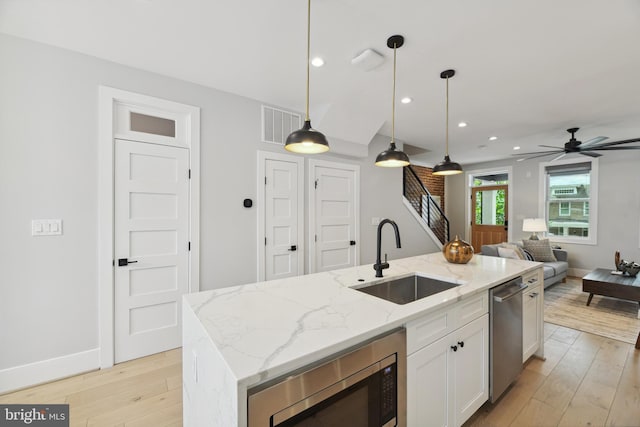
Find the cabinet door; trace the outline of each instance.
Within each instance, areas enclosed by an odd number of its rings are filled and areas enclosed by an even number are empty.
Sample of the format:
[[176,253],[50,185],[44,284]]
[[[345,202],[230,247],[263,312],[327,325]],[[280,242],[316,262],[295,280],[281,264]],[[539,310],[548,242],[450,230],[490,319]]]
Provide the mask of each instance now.
[[523,295],[523,363],[538,350],[542,333],[540,317],[542,314],[541,306],[542,300],[542,286],[538,286],[526,290]]
[[481,317],[450,334],[456,339],[450,344],[458,347],[454,354],[455,367],[454,371],[455,409],[455,422],[458,427],[478,410],[488,399],[489,390],[488,381],[488,344],[489,322],[487,313]]
[[450,347],[451,335],[448,335],[439,340],[410,355],[407,359],[407,419],[409,427],[431,426],[436,427],[453,426],[453,394],[451,376],[453,359],[453,352]]

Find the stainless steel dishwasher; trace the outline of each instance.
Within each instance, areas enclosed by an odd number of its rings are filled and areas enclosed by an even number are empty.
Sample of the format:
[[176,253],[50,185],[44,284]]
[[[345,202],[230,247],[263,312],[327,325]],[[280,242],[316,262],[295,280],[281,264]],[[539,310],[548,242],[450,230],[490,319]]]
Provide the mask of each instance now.
[[490,366],[490,399],[493,404],[517,377],[521,373],[523,366],[522,358],[523,352],[522,294],[527,285],[523,284],[521,276],[490,289],[489,293],[490,309],[490,344],[489,348]]

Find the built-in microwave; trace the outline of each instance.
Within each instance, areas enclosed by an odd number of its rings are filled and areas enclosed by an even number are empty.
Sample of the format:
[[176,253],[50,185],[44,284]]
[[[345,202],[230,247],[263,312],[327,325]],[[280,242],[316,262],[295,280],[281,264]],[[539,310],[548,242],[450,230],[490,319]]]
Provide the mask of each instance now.
[[406,426],[406,333],[404,329],[397,329],[337,356],[250,390],[248,394],[248,427],[308,427],[322,426],[379,427]]

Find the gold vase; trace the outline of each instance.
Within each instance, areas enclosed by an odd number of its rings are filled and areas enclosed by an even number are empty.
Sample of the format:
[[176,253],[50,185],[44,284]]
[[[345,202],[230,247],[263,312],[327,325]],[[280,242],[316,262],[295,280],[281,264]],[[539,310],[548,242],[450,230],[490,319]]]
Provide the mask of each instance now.
[[472,259],[474,252],[473,247],[468,243],[462,240],[456,235],[454,239],[447,243],[443,248],[443,254],[445,258],[448,262],[460,264],[465,264]]

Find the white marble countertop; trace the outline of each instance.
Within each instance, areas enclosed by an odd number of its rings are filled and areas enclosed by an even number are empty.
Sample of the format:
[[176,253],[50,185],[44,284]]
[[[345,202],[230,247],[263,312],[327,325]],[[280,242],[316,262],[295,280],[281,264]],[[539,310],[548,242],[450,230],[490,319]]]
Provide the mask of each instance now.
[[[185,296],[185,306],[192,309],[240,387],[249,387],[277,377],[345,349],[421,316],[434,309],[487,289],[538,267],[540,263],[476,255],[467,265],[451,264],[439,252],[420,256],[390,261],[390,268],[383,271],[385,278],[376,278],[371,264],[340,270],[196,293]],[[400,305],[357,291],[351,288],[395,277],[405,276],[411,273],[457,282],[460,286],[408,304]]]

